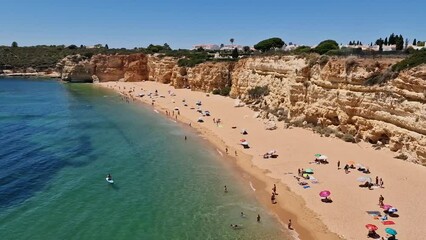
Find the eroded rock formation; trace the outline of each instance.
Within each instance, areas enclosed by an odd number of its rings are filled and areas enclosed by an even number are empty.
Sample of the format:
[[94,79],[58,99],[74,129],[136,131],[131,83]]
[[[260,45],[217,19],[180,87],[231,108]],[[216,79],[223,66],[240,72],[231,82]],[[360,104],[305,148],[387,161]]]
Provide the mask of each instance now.
[[[354,138],[374,143],[380,143],[387,146],[392,150],[411,154],[410,160],[426,165],[426,64],[400,73],[395,79],[378,84],[374,77],[384,73],[393,64],[401,60],[396,58],[359,59],[354,57],[343,58],[310,56],[306,57],[290,56],[273,56],[246,58],[236,62],[206,62],[191,68],[179,67],[175,58],[136,54],[127,56],[119,55],[110,56],[96,55],[89,61],[78,57],[67,57],[59,65],[62,70],[62,78],[69,81],[92,80],[92,76],[96,76],[100,81],[136,81],[147,80],[170,84],[179,88],[187,87],[196,90],[209,92],[213,90],[231,86],[231,97],[239,99],[258,110],[260,117],[276,122],[278,127],[284,127],[278,122],[302,123],[309,126],[328,128],[340,133],[351,134]],[[268,95],[254,99],[249,93],[249,90],[267,85]]]

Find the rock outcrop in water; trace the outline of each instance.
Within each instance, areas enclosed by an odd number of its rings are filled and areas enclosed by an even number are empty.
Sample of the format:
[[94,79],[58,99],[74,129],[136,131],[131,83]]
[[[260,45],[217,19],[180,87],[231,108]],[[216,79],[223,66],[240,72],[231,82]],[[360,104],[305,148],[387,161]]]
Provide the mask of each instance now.
[[[277,127],[283,127],[290,123],[323,129],[328,129],[326,134],[339,135],[346,134],[354,140],[362,140],[388,147],[393,151],[399,151],[412,156],[408,159],[426,165],[426,104],[426,65],[421,65],[415,68],[401,72],[396,78],[386,83],[376,84],[371,79],[386,72],[391,65],[401,60],[396,58],[359,59],[352,57],[345,58],[333,57],[266,56],[242,59],[237,62],[206,62],[191,68],[179,67],[175,58],[170,57],[148,56],[141,54],[115,56],[95,55],[90,61],[71,56],[66,58],[59,64],[62,74],[62,79],[69,81],[92,81],[95,75],[100,81],[136,81],[147,80],[170,84],[177,87],[209,92],[213,90],[231,86],[231,97],[240,99],[259,111],[259,116],[277,123]],[[267,85],[268,95],[254,97],[248,91]],[[280,126],[279,120],[287,123]]]

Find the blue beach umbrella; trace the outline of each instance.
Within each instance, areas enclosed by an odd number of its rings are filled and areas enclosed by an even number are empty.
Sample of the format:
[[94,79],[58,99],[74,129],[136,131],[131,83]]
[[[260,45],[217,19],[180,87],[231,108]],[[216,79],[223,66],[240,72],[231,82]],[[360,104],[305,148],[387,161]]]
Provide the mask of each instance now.
[[391,228],[387,228],[386,227],[385,232],[391,235],[396,235],[397,234],[396,230],[395,230]]

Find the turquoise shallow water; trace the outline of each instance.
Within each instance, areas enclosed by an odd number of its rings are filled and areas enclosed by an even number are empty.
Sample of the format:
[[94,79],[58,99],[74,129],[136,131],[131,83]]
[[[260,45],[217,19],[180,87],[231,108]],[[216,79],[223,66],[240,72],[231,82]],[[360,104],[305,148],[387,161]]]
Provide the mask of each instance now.
[[[202,139],[194,133],[155,113],[150,108],[122,102],[117,94],[86,84],[63,84],[55,81],[15,79],[0,79],[0,239],[160,239],[288,239],[279,224],[255,199],[247,183],[239,177],[233,175],[232,166],[217,155],[212,147],[203,143]],[[107,184],[104,177],[110,172],[116,181],[114,185]],[[234,230],[229,227],[230,223],[243,225],[242,229]],[[262,223],[256,223],[257,212],[262,216]],[[225,184],[231,190],[226,194],[222,191]],[[247,218],[240,218],[240,211],[246,212]],[[182,140],[186,134],[188,141]]]

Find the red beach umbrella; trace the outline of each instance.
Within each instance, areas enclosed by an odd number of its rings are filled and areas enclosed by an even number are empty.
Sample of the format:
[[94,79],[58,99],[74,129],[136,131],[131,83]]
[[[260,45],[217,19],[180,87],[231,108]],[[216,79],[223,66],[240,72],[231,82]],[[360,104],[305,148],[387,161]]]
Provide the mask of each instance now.
[[375,225],[373,224],[369,224],[365,225],[366,228],[371,231],[375,231],[379,228]]
[[240,139],[240,142],[245,142],[247,140],[243,139]]
[[320,197],[326,197],[330,196],[331,192],[327,190],[324,190],[319,193]]

